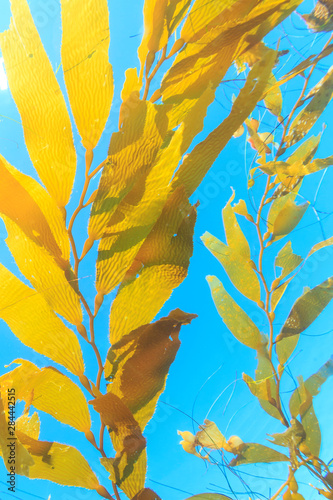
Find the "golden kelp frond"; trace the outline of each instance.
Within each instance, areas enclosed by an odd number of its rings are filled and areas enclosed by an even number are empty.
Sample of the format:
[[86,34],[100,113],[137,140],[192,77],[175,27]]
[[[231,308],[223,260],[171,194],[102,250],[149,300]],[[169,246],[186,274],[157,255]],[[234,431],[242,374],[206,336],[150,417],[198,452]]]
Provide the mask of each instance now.
[[22,474],[30,478],[45,479],[55,482],[62,485],[75,486],[93,490],[97,490],[100,485],[96,476],[90,467],[87,461],[77,449],[71,446],[54,442],[42,441],[36,440],[20,431],[15,432],[19,443],[23,445],[33,459],[34,463],[28,467],[27,473]]
[[171,180],[173,174],[177,167],[182,155],[181,151],[183,140],[184,127],[182,125],[172,136],[171,141],[161,148],[148,175],[143,175],[138,178],[134,187],[123,200],[109,222],[99,246],[99,253],[97,263],[97,279],[96,288],[102,295],[110,292],[116,285],[122,281],[126,273],[131,266],[138,251],[159,217],[168,198],[172,191]]
[[105,376],[111,382],[108,388],[109,393],[117,395],[132,413],[142,430],[153,415],[157,401],[164,388],[169,368],[174,360],[180,345],[179,334],[181,326],[189,323],[198,315],[185,313],[179,309],[170,312],[168,316],[150,324],[144,325],[124,336],[116,343],[112,347],[109,351],[105,368]]
[[0,190],[0,212],[15,222],[27,236],[38,245],[44,248],[52,256],[59,267],[64,270],[68,268],[70,246],[65,224],[64,220],[60,211],[53,200],[37,181],[28,176],[23,174],[13,167],[0,155],[0,173],[1,177]]
[[102,458],[101,463],[110,473],[110,479],[113,481],[131,498],[139,491],[144,488],[146,472],[146,442],[138,423],[122,399],[110,392],[108,394],[101,396],[90,402],[96,411],[100,413],[102,422],[108,427],[116,454],[115,458]]
[[141,44],[138,50],[138,55],[141,66],[140,76],[142,79],[145,62],[146,64],[146,72],[148,73],[153,62],[154,62],[155,54],[157,52],[167,44],[168,40],[168,34],[165,17],[168,1],[169,0],[145,0],[143,11],[144,15],[144,32]]
[[11,8],[13,17],[9,29],[0,35],[0,46],[5,63],[9,86],[22,120],[26,145],[32,162],[45,186],[60,207],[64,207],[69,199],[75,175],[76,163],[76,154],[73,142],[71,125],[65,102],[58,83],[37,31],[26,0],[11,0]]
[[0,157],[0,172],[2,181],[0,187],[0,213],[5,223],[8,235],[6,242],[21,272],[44,297],[53,309],[74,324],[81,324],[82,316],[79,297],[74,290],[76,283],[70,283],[69,241],[64,220],[60,211],[55,202],[38,182],[16,170],[4,158]]
[[277,389],[272,366],[267,354],[267,353],[257,355],[258,363],[254,380],[249,376],[243,372],[243,379],[247,385],[252,394],[257,397],[260,404],[264,411],[276,419],[280,420],[281,416],[272,402],[276,401],[277,395]]
[[107,0],[92,0],[83,3],[79,0],[61,0],[62,26],[63,31],[61,53],[64,77],[68,95],[75,122],[82,140],[83,146],[88,150],[92,150],[99,141],[109,115],[113,94],[113,81],[112,68],[108,60],[108,53],[110,37],[109,26],[109,16]]
[[77,284],[76,280],[71,283],[68,281],[70,269],[69,266],[67,272],[59,268],[50,254],[43,248],[27,237],[17,224],[7,217],[3,216],[3,220],[5,224],[8,235],[6,239],[6,243],[15,260],[18,267],[22,273],[31,283],[34,288],[41,294],[52,309],[74,325],[78,325],[82,323],[82,312],[79,297],[75,290]]
[[[189,203],[183,189],[176,190],[168,200],[158,221],[140,249],[131,268],[128,272],[112,304],[110,319],[110,341],[113,346],[123,336],[142,325],[152,321],[172,292],[186,277],[190,258],[193,250],[193,233],[196,216],[195,210]],[[126,316],[123,312],[125,307]]]
[[25,360],[19,359],[13,363],[20,363],[20,366],[0,377],[1,390],[6,392],[6,388],[15,387],[16,398],[25,401],[28,407],[31,405],[37,409],[48,413],[61,422],[71,426],[82,432],[89,432],[91,425],[90,416],[86,400],[80,388],[66,376],[53,367],[47,367],[40,370],[36,365]]
[[26,413],[24,413],[16,419],[16,429],[33,438],[38,439],[40,431],[40,422],[39,417],[37,412],[34,412],[31,417]]
[[[284,247],[280,250],[276,257],[275,262],[275,267],[281,268],[281,274],[277,277],[281,280],[287,276],[298,267],[301,262],[303,262],[302,257],[292,252],[292,248],[291,241],[288,241]],[[276,273],[276,277],[277,275],[280,273]]]
[[214,276],[207,276],[207,280],[210,287],[213,299],[218,312],[222,318],[227,327],[235,337],[238,340],[245,345],[260,352],[265,342],[258,328],[251,319],[226,291],[221,282]]
[[[8,446],[9,442],[9,431],[8,427],[9,423],[6,418],[7,413],[5,413],[4,403],[8,398],[7,394],[3,400],[0,394],[0,454],[3,458],[6,467],[10,472],[10,454],[11,448]],[[17,440],[15,440],[15,473],[22,475],[27,475],[29,471],[30,466],[34,465],[34,461],[32,457],[24,446]],[[14,431],[14,438],[16,437]]]
[[80,376],[84,371],[84,367],[81,349],[78,340],[73,331],[66,327],[62,321],[54,314],[45,300],[41,295],[22,283],[22,282],[2,265],[0,265],[0,280],[2,284],[0,292],[0,318],[6,322],[14,334],[27,346],[61,364],[67,368],[73,373]]
[[286,138],[286,142],[287,146],[291,146],[303,138],[309,131],[326,108],[333,96],[333,67],[331,67],[327,73],[317,85],[312,90],[306,98],[306,100],[311,99],[305,108],[296,116],[291,124],[290,129]]
[[269,52],[264,59],[254,65],[249,74],[245,84],[234,103],[231,111],[227,118],[200,143],[194,147],[193,151],[185,158],[178,170],[173,183],[174,187],[183,184],[189,197],[195,191],[211,166],[234,133],[251,113],[260,99],[267,84],[270,74],[275,62],[275,54]]
[[165,108],[143,101],[137,101],[135,106],[129,108],[130,114],[124,123],[121,131],[112,135],[109,150],[109,155],[105,163],[97,194],[92,208],[88,231],[91,239],[98,239],[102,236],[113,213],[121,201],[131,190],[137,181],[149,171],[166,134],[168,122]]
[[238,1],[236,0],[216,0],[212,1],[202,0],[196,0],[192,6],[180,34],[180,38],[185,42],[189,42],[193,43],[202,38],[206,32],[217,26],[221,27],[231,22],[236,22],[242,20],[253,8],[256,2],[252,0],[251,1],[245,0]]
[[146,66],[146,74],[148,74],[155,58],[156,53],[167,45],[169,38],[184,17],[191,3],[191,0],[146,0],[143,8],[144,20],[144,34],[138,51],[138,55],[141,65],[140,76],[140,80],[142,80],[145,64]]

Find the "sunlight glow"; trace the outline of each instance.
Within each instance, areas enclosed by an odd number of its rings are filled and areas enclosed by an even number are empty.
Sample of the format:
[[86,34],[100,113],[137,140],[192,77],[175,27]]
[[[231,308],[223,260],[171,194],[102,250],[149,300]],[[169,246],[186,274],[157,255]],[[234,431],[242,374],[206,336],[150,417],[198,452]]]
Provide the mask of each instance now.
[[2,56],[0,59],[0,90],[5,90],[8,88],[8,84],[4,66],[4,62]]

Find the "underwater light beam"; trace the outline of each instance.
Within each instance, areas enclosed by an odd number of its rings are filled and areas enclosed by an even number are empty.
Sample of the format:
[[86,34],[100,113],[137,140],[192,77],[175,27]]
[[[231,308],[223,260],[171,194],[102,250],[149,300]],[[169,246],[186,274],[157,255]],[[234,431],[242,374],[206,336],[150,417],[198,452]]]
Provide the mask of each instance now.
[[8,84],[7,77],[5,71],[4,65],[4,61],[2,57],[0,57],[0,90],[5,90],[8,88]]

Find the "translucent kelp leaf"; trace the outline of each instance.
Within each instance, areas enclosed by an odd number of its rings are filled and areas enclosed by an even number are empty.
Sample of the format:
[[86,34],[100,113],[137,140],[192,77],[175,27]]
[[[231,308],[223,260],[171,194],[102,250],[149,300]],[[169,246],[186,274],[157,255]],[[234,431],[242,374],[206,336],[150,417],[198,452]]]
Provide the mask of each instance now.
[[[305,434],[305,438],[302,442],[304,453],[311,453],[315,456],[319,456],[321,441],[321,434],[319,424],[315,414],[312,402],[313,396],[304,383],[302,377],[299,377],[300,386],[294,391],[289,402],[289,406],[291,414],[295,419],[299,413]],[[320,371],[326,372],[326,366],[324,365]],[[315,393],[316,388],[313,388]],[[326,375],[332,374],[330,372]],[[332,371],[332,366],[330,368]]]
[[133,500],[161,500],[161,499],[155,492],[148,488],[144,488],[144,489],[138,492],[132,499]]
[[311,256],[314,253],[318,251],[327,246],[329,246],[333,245],[333,237],[331,237],[314,245],[310,251],[307,257],[307,258]]
[[275,450],[265,446],[255,443],[243,443],[245,445],[240,454],[239,454],[228,464],[232,467],[237,466],[242,464],[259,463],[270,463],[282,461],[290,461],[289,457]]
[[258,354],[258,363],[255,380],[243,373],[243,379],[248,386],[252,394],[257,397],[260,404],[266,413],[279,420],[281,420],[281,416],[276,407],[275,406],[277,398],[277,393],[275,380],[271,362],[270,362],[269,358],[264,355]]
[[108,54],[110,38],[109,25],[109,16],[107,0],[92,0],[83,4],[80,0],[61,0],[62,30],[62,37],[61,56],[65,82],[69,99],[75,122],[82,140],[83,146],[88,150],[92,150],[97,144],[104,129],[110,111],[113,94],[113,83],[112,68],[108,60]]
[[68,281],[70,269],[68,265],[68,272],[61,270],[50,254],[43,248],[27,237],[25,233],[13,222],[9,218],[2,216],[3,220],[5,224],[8,235],[6,239],[6,243],[23,275],[30,281],[32,285],[45,299],[52,309],[74,325],[78,325],[82,323],[82,312],[79,297],[75,290],[77,283],[74,279],[74,273],[72,284]]
[[293,393],[291,397],[289,402],[289,406],[291,414],[295,417],[300,413],[302,415],[301,407],[304,397],[305,389],[311,397],[311,404],[312,402],[312,397],[317,395],[319,393],[321,386],[327,379],[329,377],[333,375],[333,358],[331,357],[318,371],[307,379],[303,384],[303,388],[297,388]]
[[271,295],[271,307],[272,311],[274,311],[282,297],[288,285],[292,279],[292,276],[285,281],[285,282],[281,284],[276,288],[274,290]]
[[305,432],[305,438],[304,443],[306,447],[310,452],[313,456],[319,457],[321,445],[321,433],[319,423],[316,415],[312,404],[305,413],[301,417],[302,424]]
[[21,116],[26,145],[32,162],[45,186],[60,207],[64,207],[69,199],[75,175],[76,165],[76,154],[73,142],[71,124],[64,99],[50,62],[46,54],[33,20],[26,0],[11,0],[11,9],[13,17],[9,29],[0,35],[0,42],[2,54],[5,62],[10,89]]
[[333,50],[333,45],[331,44],[325,47],[319,54],[312,54],[307,58],[297,65],[290,71],[279,80],[276,85],[281,87],[285,83],[299,75],[306,69],[311,66],[315,63],[318,62],[331,54]]
[[307,210],[310,203],[306,202],[300,205],[296,205],[296,203],[290,199],[288,199],[285,205],[277,215],[273,223],[272,240],[270,241],[274,241],[283,237],[291,232],[298,224]]
[[305,14],[301,16],[306,23],[308,28],[314,31],[315,33],[320,32],[329,32],[333,30],[332,15],[332,6],[330,1],[324,1],[318,0],[314,8],[310,14]]
[[110,474],[110,479],[113,481],[131,498],[137,493],[144,488],[146,472],[146,441],[142,434],[140,427],[138,423],[122,399],[110,392],[108,394],[100,396],[91,402],[95,410],[100,414],[102,422],[108,427],[114,448],[116,452],[115,458],[100,458],[102,464]]
[[213,6],[203,0],[195,0],[185,22],[180,35],[184,42],[193,42],[199,39],[208,31],[217,26],[222,26],[232,21],[240,20],[249,12],[254,5],[254,2],[238,2],[234,0],[219,0],[215,1]]
[[27,476],[32,479],[46,479],[62,485],[75,486],[95,490],[100,486],[97,478],[86,460],[78,450],[71,446],[54,442],[42,441],[36,440],[17,430],[17,438],[30,454],[35,464],[29,466]]
[[189,203],[183,189],[179,188],[169,197],[160,217],[139,251],[132,266],[129,270],[112,304],[110,320],[110,344],[117,342],[120,338],[136,328],[153,320],[174,289],[181,283],[186,276],[190,258],[193,250],[193,234],[196,215],[195,210]]
[[122,103],[120,107],[119,116],[119,121],[118,126],[120,131],[125,120],[129,118],[131,114],[131,109],[136,108],[140,99],[140,90],[142,84],[138,76],[136,68],[128,68],[125,72],[125,80],[123,88],[121,94]]
[[238,129],[253,110],[261,96],[269,77],[269,74],[275,62],[274,54],[268,53],[267,58],[260,62],[254,65],[249,74],[245,85],[241,90],[233,105],[232,109],[229,115],[214,131],[210,133],[206,139],[194,147],[193,151],[184,159],[176,174],[174,183],[176,186],[183,184],[185,187],[188,195],[191,195],[199,185],[205,175],[220,153],[232,136],[234,132]]
[[248,209],[246,203],[243,199],[239,199],[238,203],[233,206],[233,212],[243,216],[248,220],[252,222],[254,222],[254,221],[253,217],[249,214]]
[[109,222],[99,246],[99,251],[97,263],[97,278],[96,287],[100,295],[106,294],[121,282],[130,268],[141,246],[161,214],[167,200],[174,189],[170,182],[181,158],[184,135],[186,128],[182,124],[173,135],[168,145],[161,148],[151,169],[147,175],[140,176],[135,186],[123,200]]
[[14,221],[28,237],[37,244],[47,250],[52,256],[60,268],[64,270],[68,268],[70,247],[68,237],[64,220],[60,211],[53,200],[37,181],[28,176],[23,174],[9,164],[4,158],[0,156],[0,172],[1,176],[0,193],[0,212]]
[[138,52],[139,59],[141,64],[140,79],[142,78],[145,64],[146,64],[146,73],[148,74],[155,58],[155,53],[167,45],[170,36],[184,17],[191,3],[191,0],[180,0],[176,1],[170,0],[145,0],[143,11],[144,17],[144,34]]
[[87,403],[82,391],[75,383],[56,369],[52,367],[47,367],[40,370],[36,365],[25,360],[20,359],[13,361],[20,364],[20,366],[0,377],[1,389],[6,388],[15,387],[16,398],[25,401],[28,406],[32,405],[38,410],[48,413],[61,422],[71,426],[82,432],[89,432],[91,425],[90,417]]
[[260,301],[260,284],[257,276],[251,264],[251,259],[247,260],[234,249],[229,247],[213,236],[210,233],[206,232],[201,238],[204,244],[221,263],[233,284],[240,292],[248,298],[256,302]]
[[268,82],[266,89],[265,87],[265,91],[264,103],[267,109],[274,115],[278,117],[281,116],[282,110],[282,103],[283,105],[282,97],[282,93],[280,87],[276,85],[277,79],[272,72]]
[[199,426],[201,430],[196,433],[195,440],[196,444],[201,446],[201,447],[213,449],[222,449],[226,441],[225,437],[222,434],[215,423],[205,418],[204,425]]
[[316,91],[311,100],[303,110],[296,116],[291,124],[286,140],[287,145],[289,146],[297,142],[303,138],[312,127],[322,113],[333,96],[333,68],[331,68],[316,87]]
[[225,324],[234,336],[243,344],[256,350],[261,349],[263,342],[259,329],[257,327],[250,318],[238,305],[226,291],[220,281],[215,276],[207,276],[207,280],[210,287],[213,299],[216,307]]
[[[15,431],[8,427],[10,420],[7,421],[6,416],[9,413],[5,411],[3,403],[7,401],[8,397],[6,393],[4,400],[0,397],[0,454],[3,458],[5,466],[10,473],[11,471],[10,457],[11,447],[7,445],[11,442],[9,438],[15,440],[15,474],[28,475],[29,467],[34,464],[34,460],[27,450],[17,439]],[[15,428],[15,425],[10,427]]]
[[275,262],[275,267],[281,268],[282,270],[279,276],[278,276],[281,280],[289,274],[303,261],[302,257],[294,253],[293,254],[291,241],[288,241],[284,246],[279,252],[276,257]]
[[249,244],[244,234],[239,225],[233,209],[231,205],[235,195],[234,192],[226,205],[222,211],[223,222],[228,246],[239,253],[245,260],[249,261],[251,258],[251,253]]
[[305,433],[302,425],[297,419],[291,419],[291,426],[286,429],[283,433],[267,434],[274,439],[269,441],[273,443],[280,446],[287,447],[290,449],[297,447],[305,438]]
[[0,264],[0,279],[2,284],[0,296],[1,309],[0,310],[0,318],[6,322],[14,334],[26,345],[32,348],[39,353],[48,357],[54,361],[63,365],[75,374],[80,375],[84,373],[84,367],[81,349],[78,340],[73,331],[66,327],[62,321],[55,315],[43,297],[39,294],[24,284],[15,276],[3,266]]
[[332,287],[333,280],[330,278],[321,284],[312,289],[307,291],[300,297],[296,301],[280,333],[276,338],[276,351],[281,365],[284,364],[295,349],[300,335],[318,316],[330,301],[333,298]]
[[176,309],[163,318],[153,323],[141,326],[132,332],[124,336],[109,349],[105,369],[105,377],[109,381],[108,390],[119,397],[132,413],[142,430],[153,415],[158,398],[164,389],[169,368],[174,360],[180,345],[179,334],[181,325],[189,324],[196,316]]
[[280,342],[283,338],[288,337],[302,333],[318,316],[327,305],[333,297],[333,278],[329,278],[319,285],[312,289],[308,290],[300,297],[296,300],[280,333],[276,339],[276,343]]
[[90,238],[94,241],[102,236],[112,215],[119,204],[131,190],[150,169],[167,131],[167,118],[165,109],[147,102],[138,101],[130,110],[130,114],[124,123],[121,131],[113,134],[111,139],[108,158],[104,163],[102,175],[95,200],[92,207],[88,230]]
[[2,182],[0,188],[0,214],[5,222],[8,235],[6,242],[16,261],[21,272],[45,298],[51,307],[73,324],[79,324],[82,320],[82,316],[79,297],[74,290],[76,282],[69,283],[71,270],[69,260],[69,240],[63,217],[55,202],[40,184],[30,177],[23,174],[10,165],[4,158],[0,157],[0,170]]
[[20,416],[16,419],[16,429],[33,438],[38,439],[40,431],[40,422],[38,413],[34,412],[31,416],[25,413]]

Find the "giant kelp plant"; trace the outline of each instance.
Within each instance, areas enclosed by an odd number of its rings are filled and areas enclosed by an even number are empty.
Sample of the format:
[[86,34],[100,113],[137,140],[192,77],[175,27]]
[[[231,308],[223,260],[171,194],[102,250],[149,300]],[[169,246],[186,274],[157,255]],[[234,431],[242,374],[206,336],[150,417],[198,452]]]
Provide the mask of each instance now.
[[[15,473],[94,490],[104,498],[119,498],[118,487],[132,500],[159,499],[153,491],[145,487],[147,457],[144,430],[165,387],[167,374],[181,344],[178,337],[181,326],[190,323],[196,316],[177,309],[153,323],[157,313],[186,275],[193,248],[192,241],[197,208],[188,201],[230,138],[245,124],[258,151],[266,148],[249,117],[260,100],[275,114],[281,92],[272,71],[277,61],[278,51],[264,50],[260,40],[295,9],[301,0],[194,0],[146,0],[144,6],[144,33],[139,49],[140,71],[130,67],[125,74],[119,114],[119,131],[112,134],[104,162],[96,166],[93,155],[109,116],[113,95],[113,77],[108,55],[110,37],[107,0],[61,0],[62,31],[61,62],[70,110],[85,151],[85,170],[77,169],[77,155],[73,142],[72,123],[61,88],[39,37],[26,0],[11,0],[12,19],[9,29],[0,35],[0,44],[11,92],[21,117],[26,145],[39,182],[0,158],[0,210],[8,235],[6,242],[22,275],[31,283],[31,287],[1,265],[0,315],[19,340],[58,365],[39,368],[28,360],[15,360],[20,365],[1,377],[0,444],[5,465],[12,473],[7,437],[12,436],[16,443]],[[193,140],[202,129],[208,106],[213,102],[216,90],[234,60],[252,67],[226,119],[188,153]],[[80,431],[111,476],[109,489],[101,485],[86,458],[74,447],[52,441],[39,441],[39,410]],[[228,252],[221,251],[221,245],[206,237],[206,244],[222,256],[232,278],[235,260],[242,258],[245,271],[241,281],[235,283],[250,299],[259,300],[258,268],[250,261],[249,250],[236,225],[230,202],[224,212],[231,231]],[[296,208],[289,182],[276,196],[273,239],[287,233],[282,227],[289,214],[301,216],[303,208]],[[110,312],[109,350],[104,361],[95,334],[95,323],[105,295],[119,287]],[[80,289],[80,264],[97,241],[98,247],[95,300],[92,305]],[[284,178],[301,177],[294,160],[260,164],[269,177],[258,221],[277,168]],[[279,400],[272,396],[274,377],[267,383],[247,382],[271,398],[260,397],[280,419]],[[87,379],[81,345],[89,343],[99,366],[94,380]],[[91,205],[85,244],[81,245],[75,236],[74,225]],[[9,393],[15,387],[15,399],[25,401],[24,411],[13,425]],[[263,371],[271,366],[261,337],[253,330],[247,343],[262,348]],[[66,209],[76,175],[83,185],[73,212]],[[299,169],[320,168],[306,151],[299,156]],[[105,428],[113,444],[114,454],[111,458],[104,451]],[[91,414],[101,419],[99,437],[91,432]],[[280,279],[274,286],[276,304],[283,285]],[[238,255],[232,252],[235,236],[240,237]],[[100,173],[98,190],[91,189],[92,179]],[[156,81],[162,67],[167,69],[160,82]],[[236,308],[230,297],[223,305]],[[290,344],[289,329],[282,344]],[[302,385],[300,395],[310,391]],[[151,93],[151,81],[158,89]],[[272,323],[271,309],[265,309]],[[312,104],[320,94],[316,90]]]

